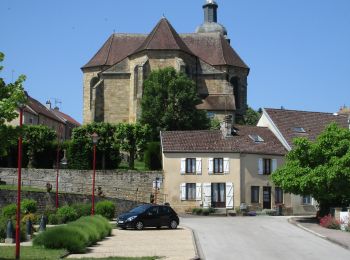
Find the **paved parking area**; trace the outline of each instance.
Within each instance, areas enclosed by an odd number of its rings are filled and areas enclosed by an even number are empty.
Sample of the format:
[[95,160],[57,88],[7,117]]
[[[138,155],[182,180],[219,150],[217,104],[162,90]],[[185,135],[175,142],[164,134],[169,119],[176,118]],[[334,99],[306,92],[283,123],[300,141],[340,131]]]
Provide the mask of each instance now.
[[196,256],[196,252],[191,230],[187,228],[179,226],[177,230],[161,229],[146,229],[141,231],[113,229],[112,236],[100,242],[96,246],[89,248],[89,252],[85,254],[74,254],[69,256],[68,258],[97,258],[116,256],[130,257],[151,256],[160,256],[170,260],[187,260],[192,259]]
[[204,256],[203,259],[212,260],[230,259],[251,260],[251,259],[268,260],[279,259],[290,260],[319,260],[326,259],[339,260],[350,259],[350,251],[306,231],[288,222],[286,217],[267,217],[197,217],[181,218],[182,225],[192,228],[195,232],[198,239],[201,253],[200,256]]

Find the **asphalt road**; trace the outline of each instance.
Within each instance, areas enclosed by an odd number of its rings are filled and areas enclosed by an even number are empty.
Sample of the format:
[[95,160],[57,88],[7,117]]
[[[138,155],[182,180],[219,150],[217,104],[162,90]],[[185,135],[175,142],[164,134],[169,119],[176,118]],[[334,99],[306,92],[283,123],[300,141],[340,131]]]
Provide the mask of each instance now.
[[227,260],[231,259],[248,260],[254,259],[261,260],[270,260],[274,259],[283,260],[320,260],[324,259],[341,260],[350,259],[350,251],[308,232],[301,229],[287,222],[287,218],[283,217],[185,217],[181,219],[181,225],[189,227],[194,230],[196,236],[199,243],[199,249],[202,253],[202,257],[207,260]]

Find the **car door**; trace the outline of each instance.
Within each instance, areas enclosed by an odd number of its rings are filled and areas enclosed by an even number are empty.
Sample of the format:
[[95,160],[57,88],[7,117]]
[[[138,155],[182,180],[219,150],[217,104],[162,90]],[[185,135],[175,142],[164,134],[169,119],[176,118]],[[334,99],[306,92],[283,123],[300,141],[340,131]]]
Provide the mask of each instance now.
[[149,227],[156,227],[160,225],[159,208],[159,206],[152,206],[152,207],[148,209],[145,213],[143,223],[144,221],[144,226]]
[[160,217],[160,226],[168,226],[170,222],[170,214],[171,216],[169,209],[169,207],[165,206],[161,206],[159,207]]

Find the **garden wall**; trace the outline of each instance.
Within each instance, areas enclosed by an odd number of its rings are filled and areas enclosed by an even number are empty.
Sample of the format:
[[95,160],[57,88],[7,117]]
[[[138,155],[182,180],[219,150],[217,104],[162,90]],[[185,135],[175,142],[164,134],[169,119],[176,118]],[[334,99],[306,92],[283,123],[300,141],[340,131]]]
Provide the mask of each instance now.
[[[140,202],[150,202],[150,195],[153,191],[153,182],[157,177],[162,179],[164,174],[160,171],[151,171],[145,172],[122,170],[108,170],[106,171],[96,171],[96,195],[97,193],[97,187],[101,187],[104,195],[108,197]],[[92,170],[60,170],[59,175],[59,192],[72,193],[88,195],[92,194]],[[54,191],[56,186],[56,169],[22,169],[22,185],[45,190],[47,181],[52,185]],[[17,185],[17,168],[0,168],[0,179],[10,185]],[[162,193],[162,184],[158,198],[158,202],[162,202],[166,201],[166,195]]]
[[[43,213],[47,206],[55,207],[55,193],[24,191],[22,191],[21,195],[21,199],[34,199],[37,203],[39,213]],[[74,194],[59,194],[59,206],[70,205],[78,203],[91,203],[91,196],[86,195]],[[113,198],[100,198],[96,197],[96,202],[103,200],[110,200],[114,202],[116,206],[116,214],[119,214],[123,212],[127,211],[132,208],[138,204],[136,201],[132,201],[124,200]],[[9,204],[17,202],[17,191],[0,190],[0,212],[1,208]]]

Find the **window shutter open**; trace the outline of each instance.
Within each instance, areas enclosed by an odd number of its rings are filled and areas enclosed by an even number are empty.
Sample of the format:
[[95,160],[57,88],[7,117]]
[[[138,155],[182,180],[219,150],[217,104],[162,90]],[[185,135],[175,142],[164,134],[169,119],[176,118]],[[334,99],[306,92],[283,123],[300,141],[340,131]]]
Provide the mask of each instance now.
[[181,172],[180,170],[181,174],[185,174],[186,170],[186,160],[187,159],[183,158],[181,160]]
[[213,158],[209,158],[208,161],[208,172],[209,174],[213,174]]
[[200,158],[196,158],[196,174],[200,175],[201,173],[202,175],[202,159]]
[[205,208],[209,208],[211,205],[211,183],[203,183],[203,207]]
[[263,160],[264,159],[260,158],[258,160],[258,174],[261,175],[263,174]]
[[180,188],[180,199],[182,200],[186,200],[186,183],[181,183]]
[[201,201],[202,199],[202,184],[200,183],[196,183],[196,199],[197,201]]
[[272,159],[272,172],[274,172],[277,168],[277,159]]
[[229,173],[229,158],[224,158],[224,173],[227,174]]
[[232,209],[233,207],[233,183],[228,183],[227,181],[226,186],[226,208]]

